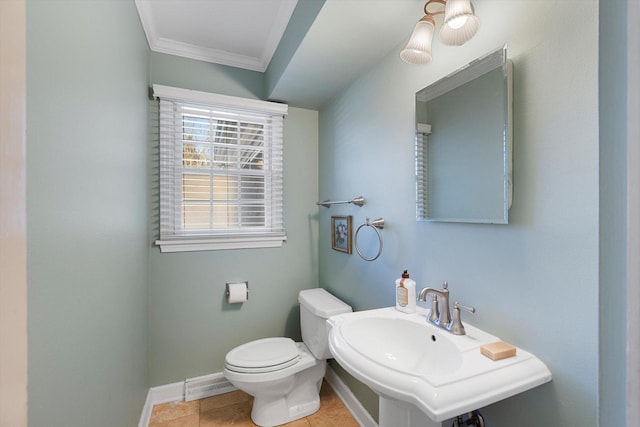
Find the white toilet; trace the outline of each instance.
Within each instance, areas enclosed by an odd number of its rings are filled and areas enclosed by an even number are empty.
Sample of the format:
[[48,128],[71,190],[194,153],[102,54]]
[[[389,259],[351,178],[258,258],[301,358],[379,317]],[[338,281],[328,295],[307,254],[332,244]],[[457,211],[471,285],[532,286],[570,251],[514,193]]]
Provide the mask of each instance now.
[[296,343],[291,339],[282,337],[261,339],[241,345],[228,352],[225,361],[224,375],[234,385],[254,397],[251,416],[254,423],[260,426],[273,426],[283,424],[310,415],[320,408],[319,392],[326,367],[326,359],[331,358],[328,343],[328,326],[325,319],[333,315],[352,311],[351,307],[323,289],[316,288],[299,291],[301,328],[303,343]]

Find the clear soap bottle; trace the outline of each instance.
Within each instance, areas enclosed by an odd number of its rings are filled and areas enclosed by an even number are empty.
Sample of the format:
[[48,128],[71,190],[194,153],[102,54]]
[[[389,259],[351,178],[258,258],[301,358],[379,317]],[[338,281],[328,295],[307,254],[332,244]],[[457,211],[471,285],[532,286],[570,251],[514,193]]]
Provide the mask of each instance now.
[[407,270],[405,269],[402,274],[402,277],[395,281],[396,287],[396,309],[405,313],[414,313],[416,310],[416,283],[411,279]]

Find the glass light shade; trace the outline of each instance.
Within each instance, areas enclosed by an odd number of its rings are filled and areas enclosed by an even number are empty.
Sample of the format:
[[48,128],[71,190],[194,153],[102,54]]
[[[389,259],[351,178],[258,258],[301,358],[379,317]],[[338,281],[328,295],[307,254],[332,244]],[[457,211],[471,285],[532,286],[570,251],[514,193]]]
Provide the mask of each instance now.
[[446,4],[444,22],[439,33],[440,41],[445,44],[459,46],[465,43],[475,35],[479,27],[479,20],[475,15],[470,0],[448,0]]
[[428,64],[432,59],[431,51],[432,49],[432,42],[435,30],[435,21],[430,17],[425,15],[416,25],[407,45],[401,52],[400,56],[403,61],[410,64]]

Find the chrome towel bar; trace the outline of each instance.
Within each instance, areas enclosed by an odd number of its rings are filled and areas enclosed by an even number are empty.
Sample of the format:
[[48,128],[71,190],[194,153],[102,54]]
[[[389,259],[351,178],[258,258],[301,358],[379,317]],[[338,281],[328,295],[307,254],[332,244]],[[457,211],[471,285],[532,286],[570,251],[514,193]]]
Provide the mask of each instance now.
[[346,204],[350,203],[358,206],[361,207],[365,204],[365,199],[361,196],[350,199],[352,200],[338,201],[325,200],[321,202],[317,202],[316,205],[323,206],[327,208],[329,208],[334,204]]

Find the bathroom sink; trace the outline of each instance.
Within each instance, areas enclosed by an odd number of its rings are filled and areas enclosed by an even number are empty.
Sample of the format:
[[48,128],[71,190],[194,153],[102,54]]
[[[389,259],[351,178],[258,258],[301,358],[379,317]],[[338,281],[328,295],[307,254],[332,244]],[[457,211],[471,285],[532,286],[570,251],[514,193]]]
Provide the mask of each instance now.
[[400,313],[392,307],[387,308],[348,313],[330,317],[327,321],[330,327],[329,344],[331,352],[338,363],[352,375],[367,385],[387,401],[400,401],[413,405],[435,422],[442,421],[485,406],[535,387],[551,380],[551,374],[542,361],[518,347],[516,356],[494,361],[481,354],[479,346],[501,340],[465,322],[466,335],[454,335],[427,322],[428,310],[419,307],[417,312],[412,314]]
[[362,317],[344,323],[340,329],[342,335],[351,348],[362,356],[386,368],[402,373],[418,373],[428,378],[434,378],[449,374],[460,368],[462,361],[461,353],[452,341],[442,336],[445,332],[437,330],[429,330],[425,332],[427,325],[400,318],[388,317]]

